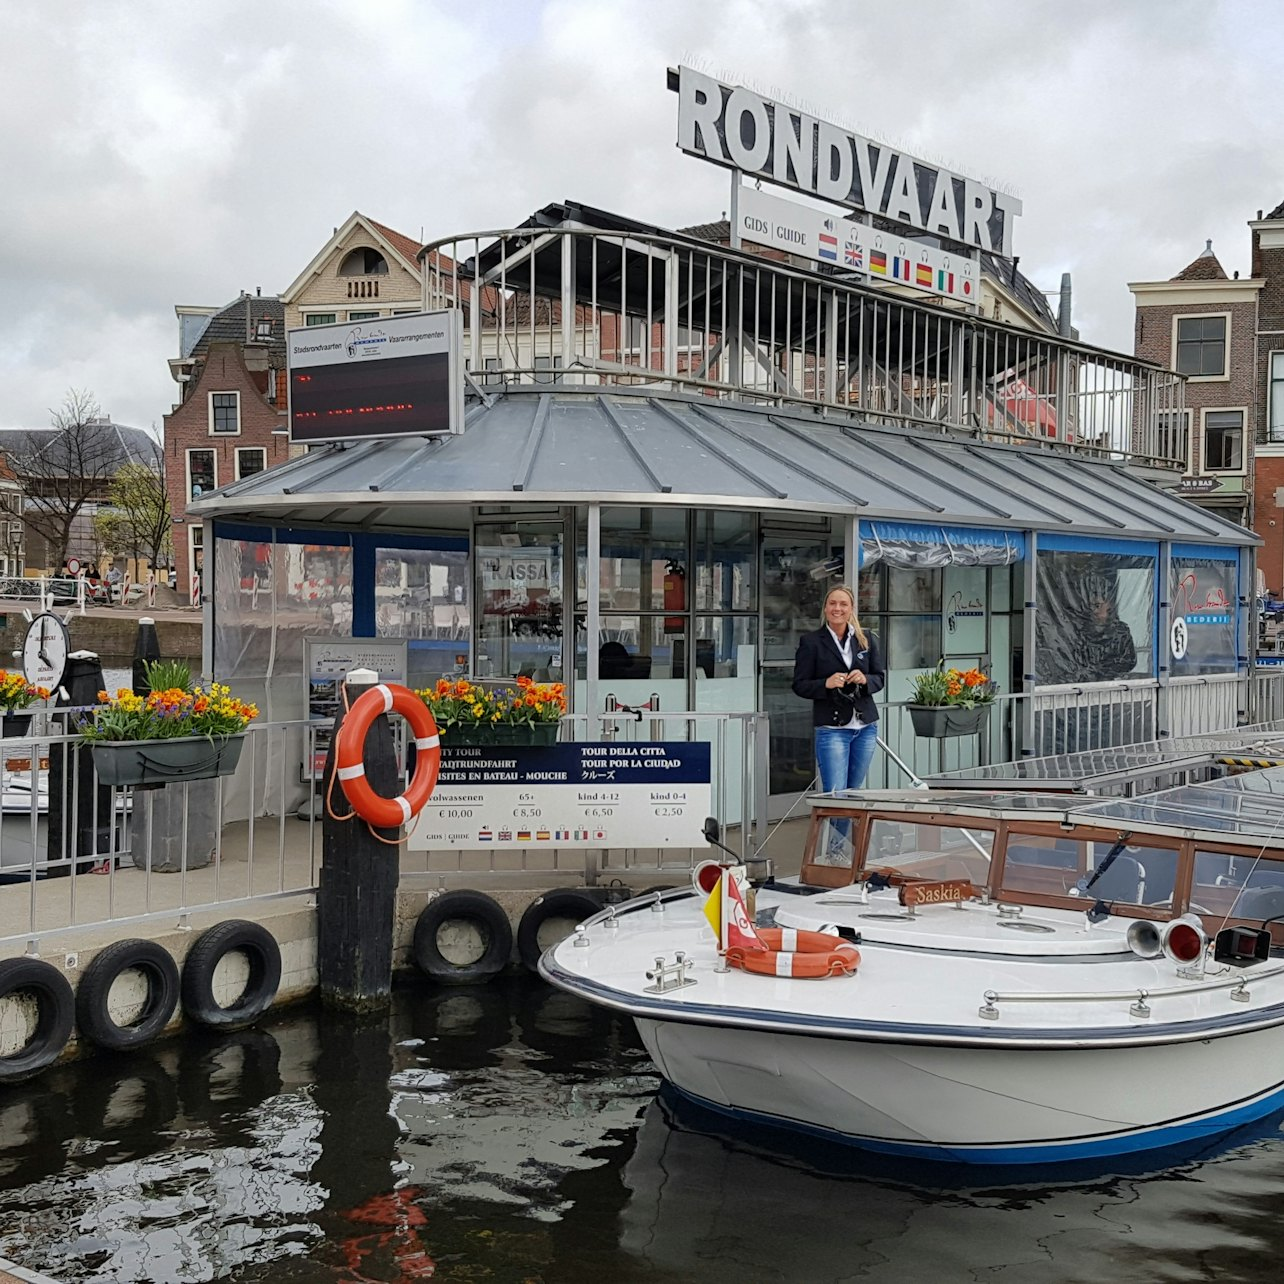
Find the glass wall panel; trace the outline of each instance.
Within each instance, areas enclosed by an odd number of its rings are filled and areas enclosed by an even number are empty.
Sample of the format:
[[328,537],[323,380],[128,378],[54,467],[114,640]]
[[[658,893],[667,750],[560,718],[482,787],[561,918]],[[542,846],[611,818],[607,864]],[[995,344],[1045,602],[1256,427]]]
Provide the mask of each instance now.
[[216,676],[221,680],[261,678],[267,674],[272,640],[272,582],[273,546],[267,542],[221,538],[215,540],[214,611]]
[[757,523],[754,515],[720,510],[709,510],[697,514],[693,563],[695,570],[695,609],[710,611],[756,611],[758,603],[757,540]]
[[471,589],[468,552],[461,550],[424,550],[382,546],[375,549],[375,637],[408,639],[408,677],[411,687],[420,687],[445,676],[470,672]]
[[942,571],[938,569],[888,567],[886,571],[888,596],[887,609],[893,612],[939,612],[942,604]]
[[275,548],[273,584],[277,630],[273,674],[297,675],[302,680],[304,660],[303,637],[311,635],[351,636],[353,627],[352,590],[353,563],[351,547],[279,541]]
[[[1173,555],[1171,560],[1169,592],[1174,622],[1179,618],[1184,621],[1184,642],[1179,636],[1183,630],[1175,629],[1169,662],[1173,676],[1236,672],[1236,597],[1237,567],[1235,562]],[[1184,655],[1177,654],[1184,644]]]
[[[676,612],[688,610],[688,580],[689,555],[686,510],[623,508],[603,508],[601,516],[601,558],[599,568],[602,610],[633,611],[667,610]],[[581,538],[578,560],[578,577],[583,597],[587,586],[584,543]]]
[[1037,567],[1038,603],[1036,668],[1040,685],[1100,682],[1153,675],[1155,558],[1147,554],[1039,550]]
[[824,594],[833,581],[823,576],[815,579],[811,570],[829,557],[829,536],[824,534],[814,537],[783,534],[768,534],[764,537],[762,558],[764,635],[763,644],[764,661],[793,661],[800,636],[819,627]]
[[[979,655],[988,652],[986,605],[988,568],[982,567],[952,566],[944,569],[944,655],[948,658]],[[1006,577],[1006,567],[992,573]]]
[[[880,563],[862,569],[857,586],[858,608],[858,615],[862,618],[876,614],[882,607],[885,595],[887,567]],[[833,587],[833,580],[825,588]]]
[[773,795],[805,791],[811,786],[816,774],[813,738],[811,702],[800,699],[792,690],[792,668],[774,668],[763,671],[763,707],[769,717],[770,739],[770,791]]
[[[563,618],[562,568],[563,527],[561,521],[537,522],[522,521],[478,525],[475,534],[476,605],[479,613],[477,648],[471,667],[475,676],[504,678],[525,675],[542,679],[561,667]],[[449,602],[452,623],[456,609],[467,605]]]

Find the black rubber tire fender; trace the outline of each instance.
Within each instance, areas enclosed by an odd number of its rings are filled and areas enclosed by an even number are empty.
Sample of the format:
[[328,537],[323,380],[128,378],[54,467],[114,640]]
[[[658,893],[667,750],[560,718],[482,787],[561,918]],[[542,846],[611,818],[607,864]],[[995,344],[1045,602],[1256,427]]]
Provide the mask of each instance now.
[[[183,963],[180,990],[184,1013],[191,1020],[206,1027],[223,1030],[237,1030],[251,1025],[270,1008],[279,987],[281,976],[280,948],[271,932],[260,924],[245,920],[227,920],[208,929],[194,942]],[[249,962],[249,977],[244,990],[234,1003],[223,1008],[212,993],[214,972],[221,959],[231,952],[242,952]]]
[[52,1064],[63,1052],[71,1036],[74,1018],[74,996],[70,984],[59,970],[46,961],[26,956],[0,960],[0,999],[22,992],[31,994],[37,1002],[37,1023],[31,1038],[25,1046],[6,1056],[0,1057],[0,1083],[19,1082],[32,1076]]
[[[513,934],[508,915],[494,899],[478,891],[462,889],[445,892],[429,901],[417,920],[413,936],[412,951],[415,963],[424,974],[443,984],[471,984],[489,981],[506,967],[512,956]],[[483,955],[471,963],[461,965],[448,960],[441,952],[438,935],[442,926],[456,920],[466,920],[476,925],[485,943]]]
[[[142,939],[127,939],[113,943],[97,953],[85,970],[76,991],[76,1023],[81,1034],[99,1047],[114,1051],[136,1049],[154,1040],[170,1021],[178,1005],[180,980],[178,967],[168,950],[156,942]],[[132,969],[139,971],[146,981],[147,995],[143,1009],[135,1021],[127,1025],[118,1024],[108,1011],[108,1000],[113,984],[121,974]]]
[[547,921],[555,919],[572,920],[579,923],[600,912],[603,907],[601,900],[583,889],[573,888],[552,889],[531,902],[520,920],[517,935],[517,950],[522,963],[531,972],[536,972],[543,947],[540,942],[540,930]]

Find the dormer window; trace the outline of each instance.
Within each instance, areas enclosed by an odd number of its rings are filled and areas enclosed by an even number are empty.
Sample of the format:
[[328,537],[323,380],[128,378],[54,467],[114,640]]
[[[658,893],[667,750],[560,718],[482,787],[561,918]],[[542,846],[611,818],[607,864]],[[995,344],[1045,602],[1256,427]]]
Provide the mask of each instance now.
[[389,270],[387,262],[383,255],[375,249],[366,247],[352,250],[343,260],[339,268],[339,276],[358,276],[387,275]]

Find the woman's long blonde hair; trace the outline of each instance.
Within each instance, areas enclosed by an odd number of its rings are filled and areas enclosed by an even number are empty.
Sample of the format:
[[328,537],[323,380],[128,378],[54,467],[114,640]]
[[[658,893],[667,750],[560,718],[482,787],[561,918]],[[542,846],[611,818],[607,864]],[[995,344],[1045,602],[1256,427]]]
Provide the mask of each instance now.
[[852,606],[852,614],[850,620],[851,627],[860,643],[862,649],[868,649],[869,644],[867,636],[860,623],[856,613],[856,596],[854,590],[846,584],[832,587],[826,594],[822,604],[821,618],[823,623],[825,622],[825,608],[829,599],[834,593],[841,592],[848,596]]

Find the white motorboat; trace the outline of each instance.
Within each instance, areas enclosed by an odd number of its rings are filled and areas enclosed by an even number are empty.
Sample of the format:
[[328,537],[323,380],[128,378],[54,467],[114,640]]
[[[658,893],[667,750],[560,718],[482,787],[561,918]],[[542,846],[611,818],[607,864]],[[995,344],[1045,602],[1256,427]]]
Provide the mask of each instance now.
[[[1037,792],[893,791],[811,797],[812,821],[800,880],[756,887],[755,919],[774,950],[720,953],[701,889],[682,889],[609,907],[544,954],[539,971],[554,985],[632,1016],[658,1069],[676,1090],[715,1110],[914,1158],[1006,1165],[1088,1160],[1211,1139],[1284,1107],[1284,903],[1284,767],[1127,798],[1099,798]],[[828,956],[824,975],[809,980],[797,974]]]

